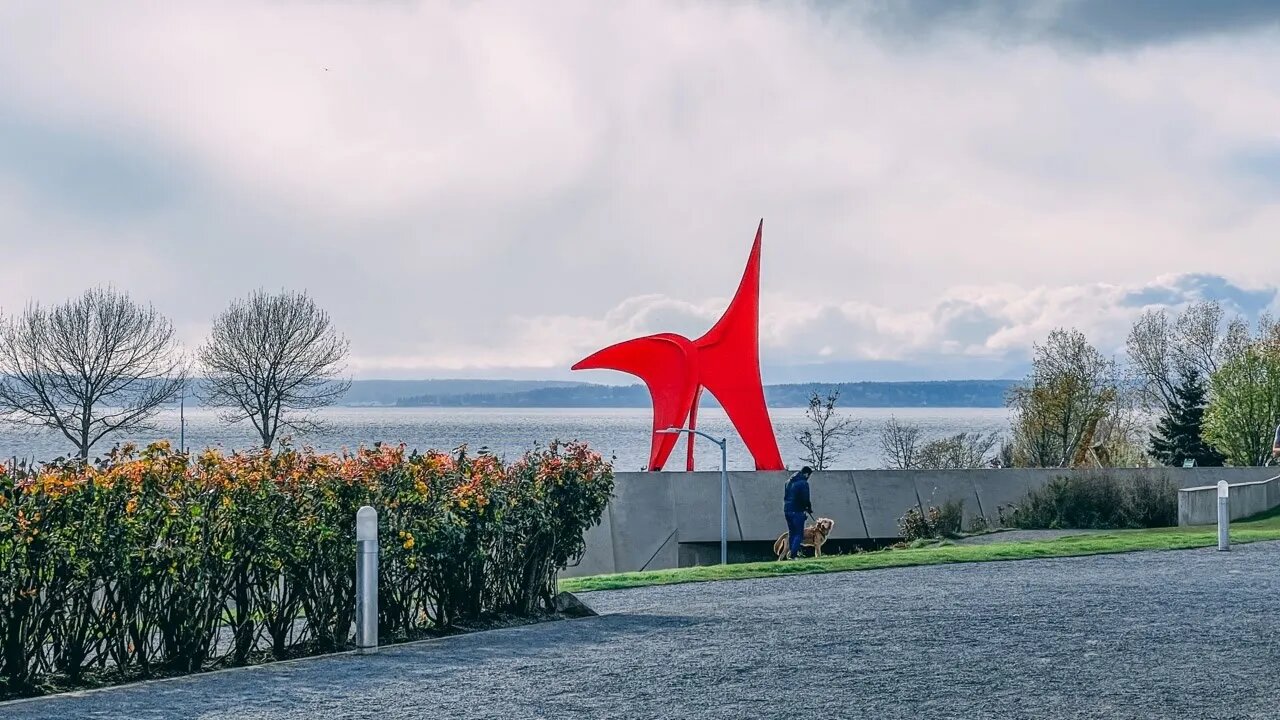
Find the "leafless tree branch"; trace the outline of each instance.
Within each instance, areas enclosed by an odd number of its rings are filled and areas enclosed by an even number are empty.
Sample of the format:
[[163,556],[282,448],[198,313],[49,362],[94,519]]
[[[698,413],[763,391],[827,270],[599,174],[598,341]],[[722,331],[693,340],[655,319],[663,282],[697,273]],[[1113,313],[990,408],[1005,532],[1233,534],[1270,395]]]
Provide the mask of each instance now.
[[216,319],[210,336],[197,355],[206,377],[199,396],[206,405],[223,409],[222,418],[231,424],[248,420],[257,431],[264,447],[271,447],[282,428],[302,433],[316,432],[324,425],[310,412],[334,404],[350,388],[350,381],[342,376],[349,343],[332,326],[329,315],[304,293],[269,294],[260,290],[234,303]]
[[860,423],[853,419],[840,417],[836,409],[840,390],[834,389],[824,397],[816,390],[812,391],[806,413],[806,417],[810,426],[797,434],[796,439],[807,451],[802,461],[816,470],[830,469],[833,463],[861,431]]
[[86,460],[93,445],[112,433],[145,429],[160,406],[176,397],[185,384],[186,368],[170,322],[151,307],[137,304],[124,293],[108,288],[89,289],[79,298],[48,308],[33,303],[19,316],[0,319],[0,418],[12,423],[57,430],[72,443],[79,457]]
[[918,425],[902,423],[892,416],[880,429],[879,438],[882,454],[889,469],[913,469],[918,467],[922,428]]
[[1208,378],[1230,358],[1242,351],[1251,342],[1248,324],[1238,316],[1229,318],[1220,304],[1213,300],[1204,300],[1189,305],[1172,320],[1165,309],[1147,310],[1133,326],[1127,341],[1127,352],[1131,371],[1147,408],[1168,413],[1174,401],[1175,389],[1191,370]]

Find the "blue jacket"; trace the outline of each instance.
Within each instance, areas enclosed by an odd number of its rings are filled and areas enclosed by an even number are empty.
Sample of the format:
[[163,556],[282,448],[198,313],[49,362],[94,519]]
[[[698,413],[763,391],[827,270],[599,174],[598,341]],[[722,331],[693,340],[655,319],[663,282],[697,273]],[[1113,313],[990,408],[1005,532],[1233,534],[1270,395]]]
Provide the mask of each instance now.
[[786,483],[784,494],[784,513],[812,513],[808,480],[802,474],[797,473]]

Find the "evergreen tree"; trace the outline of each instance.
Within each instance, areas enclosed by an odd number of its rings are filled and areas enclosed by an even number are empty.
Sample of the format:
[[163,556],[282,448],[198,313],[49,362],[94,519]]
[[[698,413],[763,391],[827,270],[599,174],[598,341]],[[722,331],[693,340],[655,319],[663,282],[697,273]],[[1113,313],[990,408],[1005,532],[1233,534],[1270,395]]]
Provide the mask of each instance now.
[[1197,466],[1222,466],[1226,458],[1203,440],[1202,432],[1206,403],[1206,390],[1197,371],[1189,370],[1176,389],[1170,406],[1157,425],[1155,434],[1151,435],[1151,455],[1166,466],[1182,466],[1187,458],[1193,459]]

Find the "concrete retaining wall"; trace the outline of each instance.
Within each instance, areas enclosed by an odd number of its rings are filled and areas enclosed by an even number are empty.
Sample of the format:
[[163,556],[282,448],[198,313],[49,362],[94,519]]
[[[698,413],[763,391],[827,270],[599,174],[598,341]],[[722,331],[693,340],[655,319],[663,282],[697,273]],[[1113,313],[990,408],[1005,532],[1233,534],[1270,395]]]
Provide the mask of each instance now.
[[[1156,468],[1093,470],[1031,469],[991,469],[944,471],[906,471],[872,470],[818,472],[810,479],[812,498],[818,515],[836,520],[833,540],[878,540],[896,538],[898,520],[909,507],[925,508],[952,500],[963,501],[966,529],[979,515],[990,526],[998,526],[1010,506],[1021,503],[1028,492],[1059,476],[1102,472],[1122,478],[1166,476],[1181,488],[1210,487],[1224,479],[1236,486],[1267,480],[1275,470],[1270,468]],[[700,558],[719,556],[701,551],[703,543],[719,543],[719,471],[705,472],[617,472],[614,496],[600,524],[585,535],[587,551],[580,564],[564,573],[569,576],[670,568],[701,562]],[[786,528],[781,513],[782,490],[790,472],[729,472],[728,538],[730,542],[771,542]],[[1266,492],[1280,493],[1280,484],[1272,483]]]
[[[1229,482],[1229,503],[1230,519],[1234,520],[1253,516],[1280,506],[1280,477],[1273,477],[1266,480],[1235,483]],[[1179,526],[1217,524],[1217,485],[1210,485],[1180,489],[1178,495]]]

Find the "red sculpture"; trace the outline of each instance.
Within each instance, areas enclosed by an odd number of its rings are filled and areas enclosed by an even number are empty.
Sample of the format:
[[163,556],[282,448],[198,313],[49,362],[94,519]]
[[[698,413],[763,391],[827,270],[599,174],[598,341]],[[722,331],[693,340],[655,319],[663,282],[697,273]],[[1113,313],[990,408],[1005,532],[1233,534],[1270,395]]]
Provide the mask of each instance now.
[[[718,399],[755,461],[756,470],[784,470],[783,464],[764,399],[758,353],[759,279],[762,225],[761,220],[742,280],[724,316],[703,336],[693,341],[677,334],[663,333],[626,341],[605,348],[576,363],[571,369],[612,369],[635,375],[645,383],[651,395],[654,413],[649,470],[662,470],[678,439],[678,435],[657,432],[669,428],[696,428],[698,402],[704,387]],[[693,470],[693,434],[689,434],[686,469]]]

